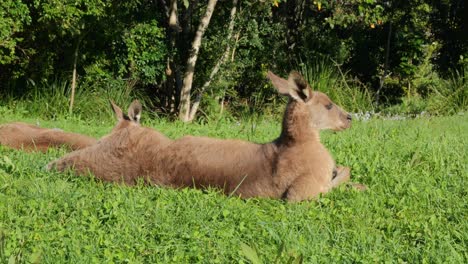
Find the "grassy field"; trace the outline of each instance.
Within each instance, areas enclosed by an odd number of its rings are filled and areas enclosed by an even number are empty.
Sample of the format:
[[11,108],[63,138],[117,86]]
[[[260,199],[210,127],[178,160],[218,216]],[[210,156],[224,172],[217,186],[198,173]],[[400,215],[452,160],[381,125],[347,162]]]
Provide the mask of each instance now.
[[[339,164],[352,167],[353,181],[366,184],[369,188],[366,192],[359,192],[343,186],[314,201],[291,204],[279,200],[257,199],[242,200],[236,197],[226,197],[213,190],[205,191],[186,189],[180,191],[144,186],[130,187],[100,182],[93,179],[54,172],[50,173],[43,169],[48,162],[64,154],[66,150],[51,150],[47,154],[30,153],[0,148],[0,262],[19,263],[276,263],[383,263],[467,263],[468,259],[468,146],[468,115],[449,116],[398,121],[376,120],[356,122],[350,130],[339,133],[322,132],[322,141],[331,151]],[[183,124],[146,120],[145,125],[153,127],[174,138],[185,134],[204,135],[225,138],[241,138],[258,142],[273,140],[279,134],[279,122],[262,120],[239,123]],[[110,119],[104,122],[71,120],[55,121],[39,121],[43,127],[57,127],[98,137],[107,133],[113,127]],[[19,119],[14,116],[3,115],[0,119],[1,123]],[[24,121],[36,123],[35,119],[20,118]]]

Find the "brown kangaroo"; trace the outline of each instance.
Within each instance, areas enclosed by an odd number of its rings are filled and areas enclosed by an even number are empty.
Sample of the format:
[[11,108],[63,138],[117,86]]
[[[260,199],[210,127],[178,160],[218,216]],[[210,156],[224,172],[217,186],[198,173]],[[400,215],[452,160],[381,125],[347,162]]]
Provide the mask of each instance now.
[[20,122],[14,122],[6,124],[0,126],[0,145],[6,146],[12,148],[19,149],[23,149],[27,151],[35,151],[35,150],[44,152],[51,147],[67,146],[72,150],[78,150],[89,146],[97,142],[97,139],[76,133],[66,132],[56,129],[43,128],[33,125]]
[[114,111],[120,121],[110,134],[91,147],[71,153],[49,164],[48,168],[55,168],[61,171],[71,167],[80,174],[85,174],[89,171],[98,178],[109,181],[121,181],[132,185],[139,176],[149,183],[163,186],[204,188],[209,186],[220,188],[227,194],[235,194],[245,198],[256,197],[285,198],[289,201],[299,201],[313,198],[348,180],[350,176],[349,168],[340,167],[336,170],[334,160],[325,147],[320,143],[319,130],[324,129],[342,130],[351,127],[351,116],[333,103],[325,94],[312,90],[300,74],[292,72],[287,81],[268,71],[268,77],[279,92],[290,97],[285,112],[280,136],[271,143],[261,144],[232,139],[226,140],[188,136],[172,141],[157,131],[135,125],[131,120],[132,113],[141,111],[141,109],[134,110],[134,103],[130,106],[129,113],[130,118],[126,118],[117,106],[113,105]]
[[86,174],[91,171],[98,178],[108,181],[123,182],[130,185],[134,185],[138,177],[148,175],[152,160],[157,158],[158,153],[173,141],[164,135],[153,129],[141,127],[139,123],[142,105],[136,100],[130,105],[127,115],[116,105],[112,101],[111,104],[117,118],[118,122],[110,134],[102,138],[94,145],[86,149],[72,152],[62,158],[48,164],[49,169],[55,167],[58,171],[63,171],[71,166],[78,174]]

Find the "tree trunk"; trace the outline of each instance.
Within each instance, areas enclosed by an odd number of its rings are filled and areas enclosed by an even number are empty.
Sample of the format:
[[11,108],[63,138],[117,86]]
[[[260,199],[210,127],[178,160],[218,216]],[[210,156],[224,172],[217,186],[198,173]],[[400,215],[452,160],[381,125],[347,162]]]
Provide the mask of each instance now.
[[241,32],[239,32],[241,31],[237,32],[234,38],[235,40],[233,49],[231,57],[231,62],[233,62],[235,57],[236,50],[237,44],[239,41],[240,36]]
[[177,0],[171,0],[170,6],[169,11],[170,9],[169,20],[169,27],[173,30],[178,31],[180,30],[178,21],[177,6]]
[[229,55],[231,46],[229,42],[231,40],[233,31],[234,30],[235,20],[236,13],[238,0],[233,0],[232,5],[233,5],[230,14],[230,23],[229,23],[227,40],[228,42],[226,48],[223,54],[216,64],[211,73],[208,79],[204,84],[200,90],[189,112],[189,117],[187,121],[192,121],[195,117],[197,111],[204,92],[205,92],[206,88],[210,85],[214,77],[218,72],[220,68],[224,63]]
[[74,54],[74,58],[72,76],[71,93],[69,109],[69,113],[72,114],[73,110],[75,94],[76,86],[77,68],[77,61],[79,48],[80,40],[78,40],[75,50]]
[[200,23],[192,43],[192,48],[187,62],[185,75],[184,76],[183,85],[180,94],[180,99],[179,118],[186,123],[189,119],[190,103],[190,97],[192,86],[194,73],[202,38],[204,33],[206,29],[209,24],[213,11],[217,3],[217,0],[209,0],[206,11]]

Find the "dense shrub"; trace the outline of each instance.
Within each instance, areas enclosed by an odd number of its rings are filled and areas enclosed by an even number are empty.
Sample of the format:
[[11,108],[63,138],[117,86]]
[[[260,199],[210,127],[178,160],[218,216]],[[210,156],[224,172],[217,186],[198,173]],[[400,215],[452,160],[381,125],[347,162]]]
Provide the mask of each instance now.
[[[269,69],[285,77],[290,70],[302,70],[324,91],[353,111],[388,108],[403,103],[403,108],[419,101],[412,111],[429,111],[440,114],[466,110],[466,94],[459,80],[465,80],[468,51],[465,31],[467,24],[462,14],[467,12],[464,1],[382,1],[378,0],[326,1],[283,0],[261,1],[243,1],[219,1],[202,40],[198,61],[190,94],[195,97],[210,78],[211,84],[204,91],[201,107],[203,117],[220,112],[220,108],[243,112],[245,107],[257,109],[256,105],[272,105],[278,99],[265,80],[265,72]],[[50,94],[50,89],[58,89],[55,93],[64,94],[63,85],[45,85],[53,83],[69,84],[75,65],[78,75],[78,86],[87,87],[99,94],[108,94],[110,89],[124,89],[113,93],[126,93],[128,87],[148,96],[157,109],[174,114],[178,109],[183,76],[192,67],[187,67],[187,60],[192,53],[192,41],[206,9],[205,1],[178,1],[176,25],[169,22],[170,8],[169,1],[132,0],[128,1],[91,0],[76,1],[30,0],[15,1],[6,0],[0,4],[0,91],[3,97],[29,97],[33,94]],[[238,5],[231,33],[229,27],[233,3]],[[220,71],[211,78],[212,71],[218,63]],[[317,68],[325,60],[328,66]],[[227,49],[227,56],[219,63]],[[221,107],[221,101],[229,107]]]

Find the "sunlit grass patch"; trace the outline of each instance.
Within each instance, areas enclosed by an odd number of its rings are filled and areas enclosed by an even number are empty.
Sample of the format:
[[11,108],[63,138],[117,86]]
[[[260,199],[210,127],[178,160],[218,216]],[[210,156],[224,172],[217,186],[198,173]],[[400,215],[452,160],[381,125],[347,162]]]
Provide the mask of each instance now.
[[[466,115],[457,116],[396,120],[371,119],[365,122],[355,122],[350,130],[337,133],[322,132],[322,141],[329,149],[338,163],[352,168],[352,180],[368,185],[369,189],[362,193],[343,186],[314,201],[291,204],[279,200],[261,199],[243,200],[237,197],[227,197],[214,190],[172,189],[139,185],[132,187],[103,182],[87,177],[78,177],[70,173],[46,172],[43,167],[50,161],[64,154],[66,149],[51,150],[47,153],[27,153],[0,147],[0,261],[56,263],[101,263],[118,262],[141,263],[276,263],[302,260],[306,263],[380,262],[437,263],[465,263],[468,258],[468,232],[466,199],[468,175],[467,171],[468,119]],[[169,123],[165,120],[146,120],[143,124],[157,129],[173,138],[188,134],[227,138],[239,138],[260,142],[272,141],[279,133],[279,122],[267,119],[258,119],[247,122],[232,123],[223,121],[198,124]],[[113,122],[110,118],[106,121],[89,120],[39,121],[48,127],[58,127],[99,137],[110,131]],[[15,118],[3,117],[2,123]]]

